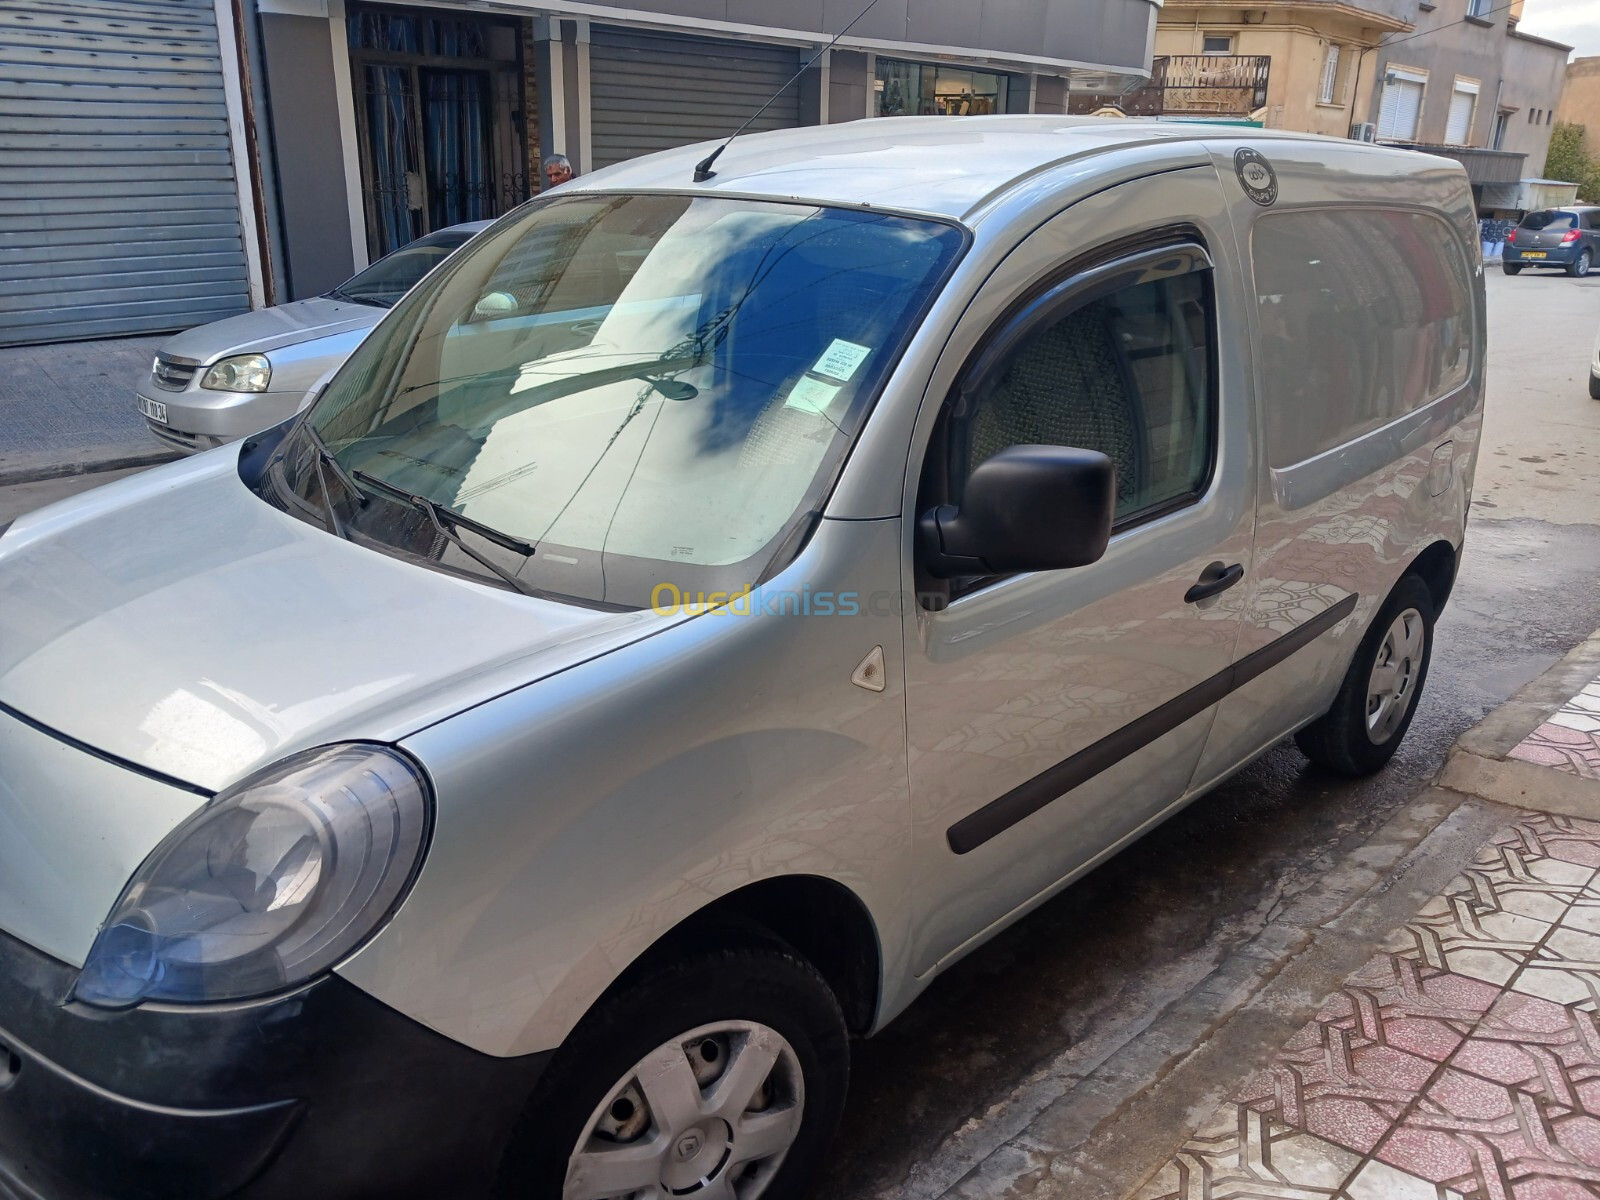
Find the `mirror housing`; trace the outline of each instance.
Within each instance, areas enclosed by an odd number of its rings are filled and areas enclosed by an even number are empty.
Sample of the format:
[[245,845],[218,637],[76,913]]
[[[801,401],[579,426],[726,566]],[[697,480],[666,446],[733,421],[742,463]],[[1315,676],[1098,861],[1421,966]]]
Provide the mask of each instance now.
[[1021,572],[1065,569],[1090,564],[1102,557],[1109,541],[1116,507],[1115,466],[1107,456],[1096,451],[1049,445],[1012,445],[979,464],[968,477],[962,506],[940,505],[923,514],[918,523],[919,548],[926,571],[936,578],[999,575]]

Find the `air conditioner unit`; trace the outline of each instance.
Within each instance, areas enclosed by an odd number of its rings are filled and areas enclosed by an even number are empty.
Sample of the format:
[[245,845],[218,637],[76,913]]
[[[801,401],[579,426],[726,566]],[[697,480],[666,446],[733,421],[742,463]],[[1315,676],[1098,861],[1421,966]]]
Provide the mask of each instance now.
[[1354,123],[1349,129],[1349,139],[1365,142],[1374,142],[1376,137],[1376,124],[1372,122]]

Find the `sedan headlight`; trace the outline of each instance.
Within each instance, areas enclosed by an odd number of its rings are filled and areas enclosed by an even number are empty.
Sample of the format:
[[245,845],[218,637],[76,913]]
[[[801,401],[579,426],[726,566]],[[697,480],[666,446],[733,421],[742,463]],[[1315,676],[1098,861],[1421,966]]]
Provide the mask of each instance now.
[[200,386],[204,389],[233,392],[253,393],[267,390],[271,375],[271,366],[266,357],[258,354],[249,354],[222,359],[208,369],[202,378]]
[[345,744],[295,755],[222,793],[167,837],[141,866],[119,900],[91,948],[74,993],[77,1000],[106,1007],[124,1007],[144,1001],[211,1002],[263,995],[302,983],[331,968],[363,943],[392,912],[420,862],[430,822],[431,792],[421,769],[397,750],[371,744]]

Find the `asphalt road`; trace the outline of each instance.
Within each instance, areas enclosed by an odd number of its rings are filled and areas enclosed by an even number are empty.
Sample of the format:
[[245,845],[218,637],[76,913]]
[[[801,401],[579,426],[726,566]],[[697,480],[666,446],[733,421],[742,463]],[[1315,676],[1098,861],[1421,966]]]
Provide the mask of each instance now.
[[[1586,391],[1588,354],[1600,321],[1600,282],[1537,274],[1509,278],[1490,272],[1490,398],[1466,555],[1453,602],[1440,622],[1427,689],[1404,747],[1385,773],[1354,784],[1316,773],[1287,742],[948,972],[900,1020],[856,1051],[850,1106],[818,1196],[848,1200],[932,1193],[906,1182],[939,1158],[953,1134],[972,1130],[1041,1065],[1076,1045],[1131,1038],[1173,999],[1172,962],[1218,960],[1261,922],[1277,896],[1359,847],[1435,773],[1456,737],[1600,625],[1600,407]],[[99,481],[80,477],[0,489],[0,521]]]

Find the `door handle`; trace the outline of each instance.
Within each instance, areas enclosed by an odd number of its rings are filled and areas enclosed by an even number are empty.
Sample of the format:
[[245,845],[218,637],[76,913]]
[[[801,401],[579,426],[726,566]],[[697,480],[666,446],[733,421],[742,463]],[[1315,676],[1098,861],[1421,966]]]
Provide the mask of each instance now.
[[1245,573],[1242,564],[1227,566],[1220,562],[1213,562],[1204,569],[1198,581],[1187,590],[1184,597],[1186,603],[1195,603],[1220,594],[1240,581]]

